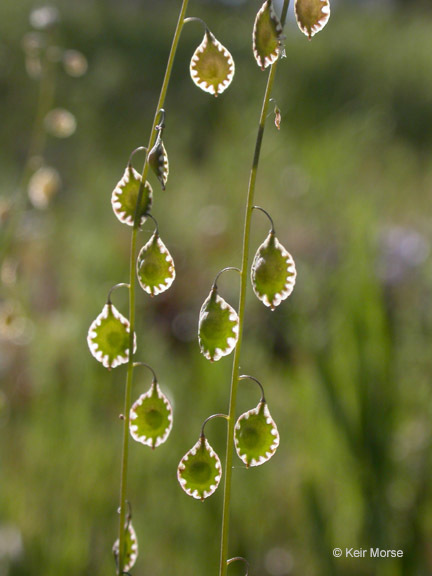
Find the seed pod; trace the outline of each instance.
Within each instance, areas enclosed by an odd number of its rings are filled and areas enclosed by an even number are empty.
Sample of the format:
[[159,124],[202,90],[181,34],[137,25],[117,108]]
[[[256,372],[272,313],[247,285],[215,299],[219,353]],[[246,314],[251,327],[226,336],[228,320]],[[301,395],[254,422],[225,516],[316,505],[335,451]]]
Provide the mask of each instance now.
[[[127,572],[132,569],[138,557],[138,543],[136,534],[130,519],[126,522],[125,529],[124,550],[123,559],[123,573]],[[113,546],[113,553],[118,563],[119,555],[119,539],[117,539]]]
[[[100,315],[94,321],[91,325],[88,332],[87,340],[90,351],[94,357],[108,369],[114,368],[121,364],[129,362],[129,343],[130,325],[128,320],[109,302],[104,307]],[[134,353],[136,349],[136,336],[134,333]]]
[[152,296],[162,293],[171,286],[175,278],[175,271],[174,262],[168,250],[160,238],[156,231],[147,243],[143,246],[138,255],[137,262],[137,273],[139,282],[142,289]]
[[235,426],[234,437],[236,450],[239,457],[247,466],[257,466],[263,464],[271,458],[275,452],[279,444],[279,434],[275,423],[271,416],[266,402],[260,401],[257,407],[241,415],[237,421]]
[[149,154],[148,159],[149,164],[153,171],[156,175],[160,182],[163,190],[165,190],[168,178],[169,172],[169,165],[167,153],[161,137],[160,133],[159,133],[155,144],[151,150]]
[[322,30],[328,21],[330,16],[330,5],[329,0],[295,0],[295,12],[298,25],[301,31],[311,39],[313,35]]
[[203,500],[213,494],[221,481],[222,471],[220,460],[204,436],[201,436],[197,443],[192,447],[180,461],[177,471],[177,477],[181,486],[186,493],[194,498]]
[[216,361],[232,352],[236,345],[238,339],[239,325],[239,319],[236,311],[221,297],[217,294],[217,289],[214,285],[211,291],[201,308],[199,319],[198,337],[201,352],[205,357],[211,361]]
[[235,71],[235,66],[234,61],[230,53],[214,36],[207,28],[201,43],[193,54],[190,65],[190,71],[193,82],[200,88],[216,97],[223,92],[231,84]]
[[282,26],[274,10],[272,0],[266,0],[257,14],[254,25],[253,34],[253,53],[258,64],[263,70],[277,60],[281,43]]
[[167,398],[161,391],[158,384],[154,381],[147,393],[141,395],[133,404],[130,411],[130,422],[129,426],[131,435],[134,440],[143,444],[150,446],[154,449],[166,441],[172,428],[173,421],[172,408]]
[[253,289],[257,297],[267,306],[273,310],[285,299],[290,295],[294,288],[296,277],[296,270],[293,258],[279,242],[272,230],[258,249],[253,262],[251,270],[251,277]]
[[[133,227],[139,189],[142,180],[140,174],[132,168],[129,164],[126,168],[123,176],[114,189],[112,194],[111,201],[114,212],[119,221]],[[146,213],[150,211],[152,204],[152,200],[153,192],[150,184],[146,182],[143,193],[141,204],[141,215],[139,224],[142,225],[146,219]]]

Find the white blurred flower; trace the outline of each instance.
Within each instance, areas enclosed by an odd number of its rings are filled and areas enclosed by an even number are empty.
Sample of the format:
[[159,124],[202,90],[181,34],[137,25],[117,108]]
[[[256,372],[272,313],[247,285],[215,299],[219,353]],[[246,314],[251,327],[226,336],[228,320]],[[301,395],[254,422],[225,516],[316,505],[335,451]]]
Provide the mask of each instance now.
[[61,186],[61,179],[57,170],[51,167],[43,166],[36,171],[31,178],[28,185],[28,195],[31,202],[35,208],[42,209],[47,208],[51,200],[58,192]]
[[72,113],[65,109],[61,108],[57,108],[50,111],[46,116],[44,122],[45,128],[50,135],[60,138],[66,138],[71,136],[75,132],[77,124],[75,117]]
[[59,22],[60,18],[58,9],[54,6],[50,5],[46,5],[35,9],[31,11],[29,19],[32,27],[39,30],[44,30]]
[[32,340],[34,332],[34,327],[31,321],[23,315],[20,306],[15,302],[9,300],[0,302],[0,340],[12,342],[13,344],[22,345],[26,345]]
[[80,52],[76,50],[66,50],[63,55],[63,62],[64,68],[67,74],[73,77],[79,77],[83,76],[86,72],[88,68],[88,63],[85,55]]

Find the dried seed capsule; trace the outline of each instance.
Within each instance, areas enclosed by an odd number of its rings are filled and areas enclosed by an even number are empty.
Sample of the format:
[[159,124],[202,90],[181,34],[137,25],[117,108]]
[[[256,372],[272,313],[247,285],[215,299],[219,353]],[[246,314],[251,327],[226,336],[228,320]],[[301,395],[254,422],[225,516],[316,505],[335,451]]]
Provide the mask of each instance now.
[[160,182],[163,190],[165,190],[168,178],[169,172],[169,165],[167,153],[161,137],[160,133],[159,133],[155,144],[149,154],[148,159],[149,164],[153,171],[156,175]]
[[311,39],[313,35],[322,30],[328,21],[330,16],[330,5],[329,0],[295,0],[295,12],[298,25],[301,31]]
[[[88,332],[87,340],[90,351],[94,357],[108,369],[114,368],[121,364],[129,362],[129,342],[130,326],[129,322],[111,303],[107,303],[100,314],[91,325]],[[134,352],[136,349],[136,336],[134,333]]]
[[203,90],[217,97],[220,94],[225,91],[232,81],[235,71],[235,65],[231,54],[214,36],[208,29],[206,29],[203,40],[194,53],[191,60],[190,67],[190,71],[192,79],[197,86]]
[[141,395],[133,404],[130,411],[130,422],[129,427],[132,438],[136,441],[153,448],[157,447],[166,441],[172,428],[173,421],[172,408],[167,398],[161,391],[158,384],[154,381],[147,393]]
[[279,444],[279,434],[275,423],[271,416],[266,402],[260,401],[257,407],[243,414],[239,417],[235,426],[234,438],[236,450],[239,457],[247,466],[257,466],[263,464],[271,458],[275,452]]
[[[127,572],[132,569],[138,557],[138,543],[136,533],[133,527],[130,519],[126,522],[125,529],[124,550],[123,559],[123,573]],[[117,562],[119,558],[119,539],[117,539],[113,546],[113,553],[115,557]]]
[[201,436],[197,443],[189,450],[181,460],[177,470],[177,477],[181,486],[186,493],[194,498],[203,500],[213,494],[221,481],[222,471],[220,460],[204,436]]
[[253,53],[258,64],[263,70],[277,60],[279,53],[279,49],[281,44],[282,26],[274,10],[272,0],[266,0],[257,14],[254,25],[253,34]]
[[239,319],[236,311],[221,297],[217,294],[217,289],[214,285],[211,291],[201,308],[199,319],[198,337],[201,352],[205,357],[211,361],[216,361],[232,352],[236,345],[238,339],[239,325]]
[[296,277],[296,270],[293,258],[279,242],[272,230],[258,249],[253,262],[251,270],[251,277],[253,289],[257,297],[267,306],[273,310],[277,306],[290,295],[294,288]]
[[160,238],[156,231],[150,239],[142,248],[139,253],[137,260],[137,274],[140,285],[146,292],[152,296],[162,293],[171,286],[175,278],[175,271],[174,262],[168,250]]

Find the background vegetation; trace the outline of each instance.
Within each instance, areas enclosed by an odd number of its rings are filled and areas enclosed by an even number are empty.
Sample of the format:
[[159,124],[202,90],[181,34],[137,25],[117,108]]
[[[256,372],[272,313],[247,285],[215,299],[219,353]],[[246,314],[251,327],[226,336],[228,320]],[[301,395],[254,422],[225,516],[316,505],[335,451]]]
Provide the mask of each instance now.
[[[279,68],[275,96],[283,117],[280,133],[269,122],[258,179],[257,202],[274,214],[278,236],[297,261],[298,281],[293,295],[273,314],[249,294],[242,369],[260,378],[281,434],[281,446],[269,465],[246,472],[240,461],[234,475],[231,552],[248,557],[253,575],[427,575],[432,573],[431,415],[432,411],[432,272],[430,250],[432,235],[432,13],[428,2],[335,2],[328,27],[309,44],[291,19],[286,31],[286,58]],[[73,79],[57,66],[54,106],[69,109],[77,120],[77,131],[68,139],[47,138],[44,160],[60,172],[62,188],[43,211],[24,201],[1,272],[0,313],[0,444],[0,575],[5,576],[109,574],[115,571],[110,549],[116,536],[122,408],[125,371],[121,367],[109,373],[89,355],[85,333],[112,285],[128,278],[129,231],[116,220],[110,206],[111,191],[123,172],[130,151],[147,140],[177,14],[178,1],[57,0],[60,19],[56,44],[85,53],[89,65],[86,75]],[[217,571],[222,491],[202,504],[185,496],[175,480],[177,462],[197,438],[202,420],[211,413],[227,410],[230,358],[211,366],[199,353],[196,337],[198,311],[219,268],[239,264],[244,199],[265,78],[254,62],[250,46],[252,23],[260,2],[224,3],[192,1],[189,14],[203,17],[235,57],[237,72],[231,90],[216,100],[194,88],[187,64],[203,32],[190,25],[182,37],[167,103],[167,127],[163,136],[170,158],[170,179],[165,194],[156,186],[155,212],[163,238],[177,263],[177,279],[170,291],[153,300],[139,293],[139,359],[151,363],[175,407],[175,423],[170,440],[153,453],[140,445],[132,445],[130,497],[141,550],[135,574],[203,574]],[[37,107],[38,81],[28,75],[21,38],[32,29],[28,19],[35,2],[4,0],[0,5],[0,218],[3,232],[11,218],[9,199],[19,188]],[[333,559],[334,546],[403,549],[403,560]],[[224,422],[209,424],[208,437],[219,453],[224,453]],[[239,409],[247,409],[259,400],[254,385],[243,383]],[[232,303],[237,300],[237,277],[225,276],[220,288]],[[267,234],[268,223],[255,213],[253,234],[256,248]],[[150,385],[149,375],[138,371],[133,389],[136,396]],[[120,311],[127,303],[120,291],[114,296]],[[229,568],[240,575],[241,565]]]

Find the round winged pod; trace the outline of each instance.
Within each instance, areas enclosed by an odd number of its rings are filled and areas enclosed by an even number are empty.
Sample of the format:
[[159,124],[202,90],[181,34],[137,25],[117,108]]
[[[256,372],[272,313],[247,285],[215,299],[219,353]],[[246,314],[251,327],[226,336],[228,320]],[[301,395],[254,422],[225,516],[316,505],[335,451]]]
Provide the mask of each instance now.
[[281,37],[283,30],[279,19],[275,12],[273,5],[272,0],[266,0],[257,14],[254,25],[253,34],[253,52],[258,65],[263,70],[277,60],[281,43]]
[[237,421],[235,428],[234,437],[236,450],[239,457],[247,466],[257,466],[263,464],[271,458],[275,452],[279,444],[279,434],[275,423],[271,416],[267,404],[261,400],[257,407],[241,415]]
[[329,0],[295,0],[295,4],[294,8],[297,22],[300,29],[310,39],[318,32],[322,30],[329,20],[330,14],[330,5]]
[[[130,571],[135,564],[138,557],[138,542],[136,533],[129,518],[125,526],[124,552],[123,557],[123,573]],[[113,553],[117,561],[119,557],[119,539],[117,539],[113,546]]]
[[217,488],[220,482],[222,474],[220,459],[204,436],[201,436],[197,443],[189,450],[181,460],[177,470],[177,477],[181,486],[186,493],[194,498],[203,500],[213,494]]
[[[89,328],[87,339],[88,345],[92,355],[108,369],[114,368],[121,364],[129,362],[129,343],[130,325],[128,320],[109,302],[104,307],[101,313],[94,321]],[[134,353],[136,349],[136,334],[134,334]]]
[[172,428],[173,421],[172,408],[167,398],[161,391],[158,384],[154,381],[151,387],[147,393],[141,395],[133,404],[130,411],[130,422],[129,427],[132,438],[138,442],[153,448],[157,447],[166,441]]
[[296,277],[296,270],[294,261],[292,257],[280,243],[272,230],[258,249],[253,262],[251,270],[251,277],[253,289],[257,297],[267,306],[273,310],[277,306],[290,295],[294,288]]
[[232,81],[235,71],[235,65],[231,54],[215,37],[208,29],[206,29],[203,40],[193,54],[190,65],[190,71],[193,82],[204,91],[217,96],[226,90]]
[[169,172],[169,165],[168,156],[163,142],[159,133],[158,137],[155,144],[151,150],[149,154],[148,159],[149,164],[153,171],[156,175],[160,182],[163,190],[165,190],[168,178]]
[[[139,189],[142,181],[140,175],[132,166],[128,165],[123,176],[114,189],[112,194],[111,201],[114,212],[119,221],[133,227]],[[141,204],[141,209],[140,226],[146,221],[146,213],[150,211],[152,204],[153,191],[149,183],[146,181],[144,188]]]
[[239,327],[239,319],[237,313],[223,298],[218,295],[215,285],[209,295],[202,305],[199,317],[198,337],[201,352],[205,357],[211,361],[217,361],[222,357],[230,354],[235,347],[238,339]]
[[160,238],[156,231],[150,239],[142,248],[139,253],[137,260],[137,274],[140,285],[142,289],[152,296],[162,293],[171,286],[175,278],[175,271],[174,262],[168,250]]

